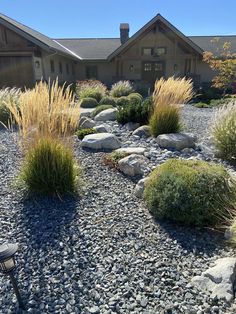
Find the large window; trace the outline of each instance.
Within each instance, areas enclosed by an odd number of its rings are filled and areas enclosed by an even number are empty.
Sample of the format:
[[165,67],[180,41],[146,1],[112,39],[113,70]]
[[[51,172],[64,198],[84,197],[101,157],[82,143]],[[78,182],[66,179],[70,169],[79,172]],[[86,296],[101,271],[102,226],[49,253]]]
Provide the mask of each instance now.
[[153,54],[153,48],[151,47],[146,47],[142,48],[142,55],[145,56],[152,56]]
[[66,67],[66,71],[69,76],[70,71],[69,73],[69,64],[67,62]]
[[158,56],[166,54],[166,47],[160,47],[156,48],[155,52]]
[[96,65],[88,65],[90,66],[86,66],[86,78],[89,79],[96,79],[98,78],[97,67]]

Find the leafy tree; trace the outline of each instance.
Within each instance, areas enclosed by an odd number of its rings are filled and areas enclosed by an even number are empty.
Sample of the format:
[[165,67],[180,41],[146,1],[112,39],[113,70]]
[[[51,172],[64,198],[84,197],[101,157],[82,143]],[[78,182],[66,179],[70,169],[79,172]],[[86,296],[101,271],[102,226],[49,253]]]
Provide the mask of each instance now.
[[217,71],[217,75],[213,78],[212,82],[214,87],[224,90],[224,95],[227,89],[232,87],[232,83],[236,82],[236,53],[232,53],[231,50],[231,43],[229,42],[225,42],[222,47],[219,47],[219,38],[216,38],[212,40],[212,42],[217,44],[217,55],[215,55],[211,52],[208,51],[204,52],[203,59],[206,63],[207,62],[214,71]]

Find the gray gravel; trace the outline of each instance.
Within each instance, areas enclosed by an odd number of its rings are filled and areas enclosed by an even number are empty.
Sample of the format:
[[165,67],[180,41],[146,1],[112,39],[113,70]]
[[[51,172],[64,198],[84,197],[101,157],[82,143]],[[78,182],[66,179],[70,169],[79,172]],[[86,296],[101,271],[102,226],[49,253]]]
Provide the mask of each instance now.
[[[152,218],[143,202],[133,196],[135,183],[118,172],[114,171],[103,165],[102,161],[103,153],[92,153],[81,150],[79,140],[75,144],[76,155],[83,168],[83,195],[79,198],[67,198],[62,201],[46,198],[28,199],[12,184],[13,178],[17,175],[21,160],[15,140],[17,135],[0,130],[0,178],[1,182],[0,215],[0,242],[17,241],[20,245],[20,250],[17,256],[18,265],[16,274],[27,308],[27,313],[99,313],[103,314],[126,313],[143,313],[147,314],[168,313],[236,313],[236,303],[230,305],[219,301],[210,299],[208,295],[200,293],[188,285],[191,278],[210,267],[215,260],[221,257],[234,255],[233,249],[224,242],[223,235],[209,230],[191,229],[163,222],[155,222]],[[17,305],[8,280],[1,276],[0,285],[0,313],[17,313]],[[194,115],[189,112],[189,116],[194,119]]]

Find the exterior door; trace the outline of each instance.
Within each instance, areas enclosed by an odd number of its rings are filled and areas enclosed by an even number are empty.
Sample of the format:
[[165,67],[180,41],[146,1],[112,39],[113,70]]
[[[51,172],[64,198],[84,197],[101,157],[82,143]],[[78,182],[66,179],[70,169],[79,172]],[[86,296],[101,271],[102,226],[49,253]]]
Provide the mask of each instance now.
[[150,61],[144,61],[142,67],[142,80],[143,80],[152,84],[154,84],[157,79],[161,79],[160,78],[165,76],[165,61],[154,61],[156,62]]
[[34,76],[32,58],[31,56],[0,56],[0,88],[5,87],[32,87],[34,84]]

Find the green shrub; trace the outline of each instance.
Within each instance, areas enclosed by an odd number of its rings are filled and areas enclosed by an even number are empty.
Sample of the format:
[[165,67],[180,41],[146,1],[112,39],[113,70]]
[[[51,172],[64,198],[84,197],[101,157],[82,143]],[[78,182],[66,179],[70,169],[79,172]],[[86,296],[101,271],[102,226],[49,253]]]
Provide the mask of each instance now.
[[129,122],[140,123],[138,124],[143,125],[147,124],[152,113],[153,107],[153,103],[151,98],[149,98],[142,103],[138,103],[138,104],[134,103],[130,103],[130,104],[124,106],[118,107],[117,119],[118,123],[119,123],[123,125]]
[[99,105],[110,105],[114,107],[116,106],[116,101],[113,97],[107,96],[105,97],[103,97],[99,103]]
[[112,97],[118,97],[127,96],[133,92],[133,87],[130,81],[120,81],[112,85],[110,93]]
[[176,133],[180,131],[181,129],[180,117],[179,113],[179,109],[178,107],[169,105],[170,106],[161,106],[155,109],[149,121],[150,128],[151,134],[155,137],[156,137],[161,134]]
[[123,96],[117,99],[116,100],[116,105],[117,107],[121,107],[122,105],[122,107],[126,106],[130,104],[130,101],[128,97]]
[[152,214],[157,218],[163,219],[168,219],[177,222],[189,225],[204,226],[214,226],[223,219],[228,217],[229,212],[236,200],[236,184],[223,166],[196,160],[191,160],[171,159],[166,162],[154,170],[151,174],[145,185],[144,197]]
[[232,98],[222,98],[220,99],[214,99],[210,100],[209,106],[214,107],[221,106],[226,104],[230,104],[228,103],[232,102]]
[[99,105],[93,112],[92,110],[91,117],[93,118],[101,112],[108,109],[112,109],[114,107],[111,105]]
[[35,146],[28,151],[26,155],[22,171],[21,177],[30,191],[43,194],[61,195],[68,192],[75,192],[78,173],[78,169],[73,157],[72,151],[64,146],[64,145],[53,139],[41,138],[35,145]]
[[76,88],[76,92],[77,96],[79,99],[88,98],[93,98],[97,100],[98,102],[106,95],[107,91],[107,87],[99,81],[95,80],[89,80],[85,81],[81,81],[77,82]]
[[81,129],[77,131],[76,132],[76,136],[77,134],[78,138],[82,140],[86,135],[94,134],[98,132],[93,128],[84,128],[86,129]]
[[140,94],[136,93],[131,93],[128,97],[128,98],[130,102],[131,103],[138,104],[142,103],[143,99],[143,98]]
[[15,106],[19,108],[19,102],[20,90],[15,88],[9,89],[11,88],[0,89],[0,124],[1,124],[8,127],[10,122],[13,120],[12,116],[10,112],[10,111],[5,104],[6,100],[7,101],[11,103]]
[[202,102],[197,102],[199,103],[195,103],[194,106],[194,107],[199,108],[207,108],[211,107],[207,104]]
[[89,98],[83,98],[80,102],[80,107],[83,108],[94,108],[98,106],[98,103],[96,99],[88,97]]
[[226,105],[219,109],[215,116],[215,120],[213,121],[212,130],[212,134],[214,143],[220,157],[226,160],[232,161],[236,162],[236,103],[229,104],[231,105]]

